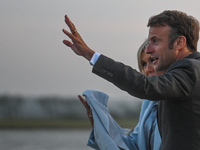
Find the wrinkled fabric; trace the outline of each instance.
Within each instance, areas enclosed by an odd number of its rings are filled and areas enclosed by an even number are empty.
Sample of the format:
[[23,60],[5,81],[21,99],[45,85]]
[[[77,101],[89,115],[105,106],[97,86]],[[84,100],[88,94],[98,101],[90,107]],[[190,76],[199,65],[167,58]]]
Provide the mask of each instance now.
[[[124,141],[126,141],[126,144],[132,149],[131,145],[133,144],[138,146],[138,150],[159,150],[161,143],[161,139],[158,127],[157,120],[157,112],[158,102],[146,100],[143,100],[142,106],[141,109],[139,121],[133,132],[128,136],[124,137]],[[134,148],[133,150],[135,150]]]
[[[90,146],[95,149],[104,150],[121,150],[119,149],[129,150],[129,149],[124,142],[122,138],[122,136],[126,135],[129,131],[129,129],[124,129],[119,126],[111,116],[107,107],[108,98],[109,98],[107,94],[101,92],[89,90],[83,92],[83,94],[86,98],[86,100],[91,109],[92,109],[92,113],[94,121],[94,128],[92,132],[93,138],[93,140],[89,139],[88,146]],[[92,141],[95,139],[95,142]],[[92,144],[96,143],[96,145]]]
[[159,150],[160,145],[161,141],[160,136],[158,129],[157,122],[157,102],[152,101],[144,100],[142,106],[139,122],[134,131],[128,136],[127,133],[131,130],[127,129],[121,128],[111,116],[107,107],[107,104],[109,96],[107,94],[97,91],[91,90],[87,90],[82,93],[86,98],[86,100],[92,111],[94,122],[94,129],[92,129],[87,145],[94,149],[101,150],[121,150],[119,149],[128,150]]

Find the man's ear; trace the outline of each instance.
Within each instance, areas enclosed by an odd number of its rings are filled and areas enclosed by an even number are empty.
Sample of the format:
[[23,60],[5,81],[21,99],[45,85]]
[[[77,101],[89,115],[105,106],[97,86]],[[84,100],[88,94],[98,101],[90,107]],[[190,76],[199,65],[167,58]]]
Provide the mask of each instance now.
[[180,50],[184,48],[186,45],[186,40],[185,36],[179,36],[176,41],[176,42],[175,46],[176,50]]

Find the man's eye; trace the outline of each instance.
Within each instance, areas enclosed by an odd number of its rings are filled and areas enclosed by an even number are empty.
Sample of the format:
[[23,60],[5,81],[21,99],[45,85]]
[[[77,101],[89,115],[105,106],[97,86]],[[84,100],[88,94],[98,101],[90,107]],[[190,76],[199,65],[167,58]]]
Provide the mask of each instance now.
[[158,43],[158,40],[154,39],[153,42],[154,44]]

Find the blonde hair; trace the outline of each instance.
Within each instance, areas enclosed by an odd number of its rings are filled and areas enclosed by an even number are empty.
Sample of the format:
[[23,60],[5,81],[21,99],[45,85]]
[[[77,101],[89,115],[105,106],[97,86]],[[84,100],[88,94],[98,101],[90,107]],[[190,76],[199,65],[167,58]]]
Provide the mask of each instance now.
[[139,48],[137,53],[138,67],[140,72],[144,74],[144,69],[142,65],[142,54],[145,50],[148,44],[149,43],[147,39],[143,42],[143,43]]

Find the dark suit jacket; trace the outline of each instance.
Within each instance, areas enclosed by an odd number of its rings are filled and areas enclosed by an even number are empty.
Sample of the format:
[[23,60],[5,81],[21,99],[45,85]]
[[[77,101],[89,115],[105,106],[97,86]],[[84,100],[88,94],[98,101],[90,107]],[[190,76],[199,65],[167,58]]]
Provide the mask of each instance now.
[[117,62],[105,56],[101,55],[93,68],[93,73],[94,73],[113,83],[115,85],[121,89],[126,91],[130,94],[139,98],[143,98],[151,100],[159,101],[158,114],[158,123],[160,132],[162,139],[161,150],[200,150],[200,52],[196,52],[191,54],[186,57],[175,62],[170,66],[166,73],[159,76],[146,77],[146,76],[138,72],[134,69],[119,62]]

